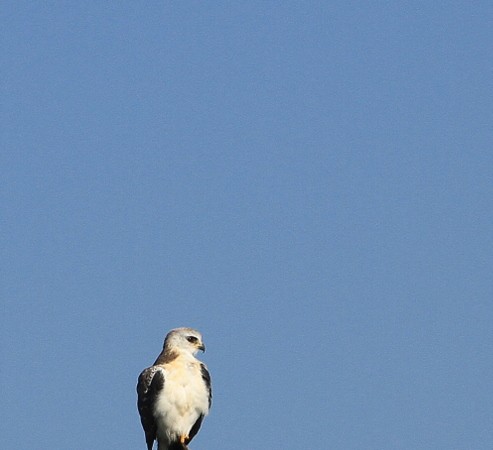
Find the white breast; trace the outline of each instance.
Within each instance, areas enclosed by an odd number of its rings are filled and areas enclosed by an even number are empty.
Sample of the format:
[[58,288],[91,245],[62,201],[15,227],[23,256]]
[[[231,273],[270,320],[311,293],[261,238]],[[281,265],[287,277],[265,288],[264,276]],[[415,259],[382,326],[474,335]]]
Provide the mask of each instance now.
[[200,366],[196,361],[184,361],[179,358],[166,365],[164,376],[165,380],[163,389],[159,395],[154,410],[154,414],[157,424],[158,440],[164,440],[168,442],[176,440],[181,436],[187,436],[200,415],[207,415],[209,407],[209,399],[207,390],[201,374]]

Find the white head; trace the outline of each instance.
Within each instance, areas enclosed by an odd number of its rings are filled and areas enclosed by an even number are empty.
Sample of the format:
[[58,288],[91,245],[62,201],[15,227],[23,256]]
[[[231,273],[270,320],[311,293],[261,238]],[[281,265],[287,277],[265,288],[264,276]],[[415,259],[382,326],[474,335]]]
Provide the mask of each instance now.
[[202,340],[202,335],[195,329],[183,327],[185,328],[177,328],[170,331],[167,335],[164,342],[163,348],[165,352],[187,352],[195,355],[200,350],[204,352],[205,350],[205,346]]

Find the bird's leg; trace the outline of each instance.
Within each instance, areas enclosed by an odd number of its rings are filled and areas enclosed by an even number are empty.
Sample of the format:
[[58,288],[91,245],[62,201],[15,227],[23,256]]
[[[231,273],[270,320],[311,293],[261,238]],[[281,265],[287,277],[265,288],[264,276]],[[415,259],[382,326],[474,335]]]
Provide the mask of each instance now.
[[182,447],[186,448],[186,446],[190,441],[190,439],[188,435],[181,435],[180,438],[180,443],[184,446]]

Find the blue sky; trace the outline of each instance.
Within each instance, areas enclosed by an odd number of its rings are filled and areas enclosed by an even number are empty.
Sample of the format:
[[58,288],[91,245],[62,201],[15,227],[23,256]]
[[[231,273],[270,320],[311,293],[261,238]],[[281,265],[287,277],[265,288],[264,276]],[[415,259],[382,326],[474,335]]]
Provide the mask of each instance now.
[[155,360],[168,329],[189,325],[202,330],[208,351],[203,357],[213,375],[214,407],[190,449],[245,450],[261,447],[288,450],[310,447],[351,450],[487,450],[493,441],[493,285],[492,281],[493,165],[493,5],[486,1],[414,2],[294,1],[204,2],[44,2],[6,1],[2,6],[1,211],[2,251],[0,447],[4,448],[145,449],[136,407],[135,382],[140,371]]

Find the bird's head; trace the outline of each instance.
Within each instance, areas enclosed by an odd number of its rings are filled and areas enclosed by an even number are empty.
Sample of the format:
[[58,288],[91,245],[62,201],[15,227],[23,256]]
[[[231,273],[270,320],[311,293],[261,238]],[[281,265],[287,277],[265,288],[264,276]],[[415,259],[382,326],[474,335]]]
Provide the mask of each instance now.
[[164,349],[170,351],[188,352],[194,355],[200,350],[205,352],[205,346],[202,340],[202,335],[197,330],[190,328],[177,328],[170,331],[167,335],[164,342]]

